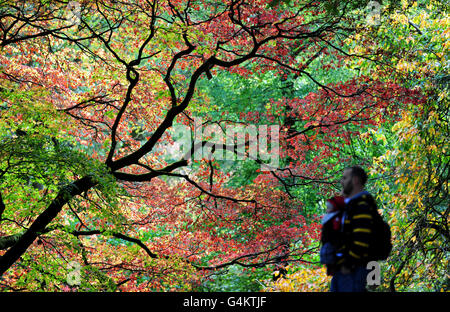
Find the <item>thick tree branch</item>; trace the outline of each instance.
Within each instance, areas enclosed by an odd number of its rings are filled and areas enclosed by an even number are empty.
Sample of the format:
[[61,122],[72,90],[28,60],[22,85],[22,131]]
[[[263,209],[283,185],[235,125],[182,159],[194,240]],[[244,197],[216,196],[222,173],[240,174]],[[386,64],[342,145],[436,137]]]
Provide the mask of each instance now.
[[0,259],[0,276],[10,268],[21,256],[35,240],[40,233],[44,231],[48,224],[56,217],[63,207],[66,204],[74,197],[92,188],[96,183],[92,177],[86,176],[66,186],[62,189],[60,191],[51,203],[35,220],[30,227],[20,238],[15,245],[10,248]]

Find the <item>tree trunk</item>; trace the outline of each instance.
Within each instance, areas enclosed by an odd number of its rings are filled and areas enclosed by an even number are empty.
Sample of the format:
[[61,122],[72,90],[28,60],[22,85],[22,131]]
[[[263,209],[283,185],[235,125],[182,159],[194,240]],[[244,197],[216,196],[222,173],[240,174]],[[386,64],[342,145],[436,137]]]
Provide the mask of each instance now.
[[74,197],[92,188],[97,183],[90,177],[84,177],[66,186],[58,193],[56,197],[51,203],[36,219],[31,226],[18,240],[0,259],[0,276],[10,268],[22,255],[34,241],[37,237],[58,214],[63,209],[61,208]]

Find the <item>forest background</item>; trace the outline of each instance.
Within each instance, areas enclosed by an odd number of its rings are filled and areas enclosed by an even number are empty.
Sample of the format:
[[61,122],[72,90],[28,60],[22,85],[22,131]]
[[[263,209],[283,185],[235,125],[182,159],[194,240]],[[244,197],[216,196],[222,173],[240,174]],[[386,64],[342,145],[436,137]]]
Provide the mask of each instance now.
[[[290,0],[221,1],[209,0],[43,1],[1,1],[0,10],[0,288],[4,291],[327,291],[329,280],[318,260],[321,216],[325,213],[324,200],[340,191],[339,180],[345,167],[357,164],[367,168],[369,179],[367,188],[376,198],[380,211],[391,226],[394,248],[389,258],[381,263],[381,284],[372,291],[448,291],[449,287],[449,89],[449,29],[448,6],[437,1],[318,1]],[[217,133],[226,128],[239,129],[237,137],[247,144],[225,146],[232,156],[220,158]],[[268,150],[252,158],[252,130],[270,126],[278,132],[257,133],[260,150]],[[281,260],[289,262],[287,276],[273,283],[271,276]],[[278,168],[264,167],[271,151],[277,151]],[[180,129],[190,129],[191,136],[181,138]],[[194,137],[200,125],[204,136]],[[180,155],[181,143],[188,152]]]

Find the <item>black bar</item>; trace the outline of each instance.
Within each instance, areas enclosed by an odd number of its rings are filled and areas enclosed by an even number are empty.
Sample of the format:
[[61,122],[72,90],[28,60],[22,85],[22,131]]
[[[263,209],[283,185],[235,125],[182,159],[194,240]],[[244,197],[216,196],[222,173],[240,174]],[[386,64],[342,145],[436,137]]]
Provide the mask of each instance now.
[[401,308],[415,307],[419,304],[434,302],[432,304],[437,306],[436,300],[449,300],[448,293],[320,293],[269,293],[261,292],[255,293],[237,292],[215,293],[190,293],[183,293],[0,293],[0,301],[5,308],[10,303],[15,309],[19,307],[23,310],[41,308],[45,310],[72,311],[85,311],[86,308],[101,311],[112,308],[116,311],[130,312],[136,309],[140,312],[160,311],[164,312],[181,311],[259,311],[306,311],[331,309],[334,311],[351,309],[360,310],[385,309],[393,308],[392,304],[401,304]]

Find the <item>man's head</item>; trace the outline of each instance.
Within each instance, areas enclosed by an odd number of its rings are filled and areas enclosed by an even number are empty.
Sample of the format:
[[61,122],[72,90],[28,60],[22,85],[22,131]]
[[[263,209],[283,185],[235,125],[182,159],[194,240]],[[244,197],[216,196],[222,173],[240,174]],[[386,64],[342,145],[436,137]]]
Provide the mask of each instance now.
[[344,170],[343,176],[341,180],[341,184],[343,188],[343,192],[346,197],[357,194],[362,191],[367,180],[367,175],[361,167],[357,166],[353,166],[345,169]]

